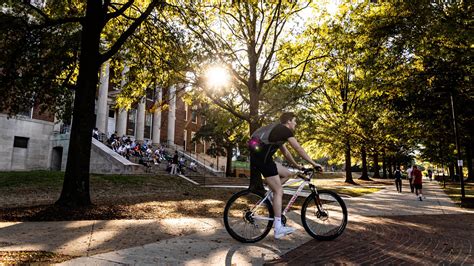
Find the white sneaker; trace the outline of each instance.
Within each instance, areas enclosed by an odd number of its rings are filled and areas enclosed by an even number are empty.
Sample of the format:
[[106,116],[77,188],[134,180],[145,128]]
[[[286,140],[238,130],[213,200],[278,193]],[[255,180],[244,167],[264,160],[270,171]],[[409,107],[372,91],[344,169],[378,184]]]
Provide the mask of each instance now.
[[294,232],[297,229],[290,227],[283,226],[277,229],[276,227],[274,230],[274,235],[275,239],[279,239]]

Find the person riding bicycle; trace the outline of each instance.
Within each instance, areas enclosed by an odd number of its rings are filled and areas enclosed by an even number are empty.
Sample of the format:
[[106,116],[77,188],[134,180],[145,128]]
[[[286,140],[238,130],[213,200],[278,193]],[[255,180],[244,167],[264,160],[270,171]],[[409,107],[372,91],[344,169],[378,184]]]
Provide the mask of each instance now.
[[293,174],[279,163],[274,162],[273,156],[279,149],[287,160],[297,168],[302,170],[302,166],[298,165],[291,154],[285,146],[286,142],[304,159],[314,167],[322,170],[321,165],[315,163],[300,145],[294,136],[294,131],[297,124],[296,119],[296,115],[292,112],[285,112],[280,117],[280,122],[273,123],[258,129],[252,134],[252,138],[249,142],[250,158],[250,166],[252,171],[257,171],[265,177],[266,181],[273,193],[274,227],[274,237],[278,239],[295,231],[294,228],[283,226],[281,220],[282,204],[283,190],[282,186]]

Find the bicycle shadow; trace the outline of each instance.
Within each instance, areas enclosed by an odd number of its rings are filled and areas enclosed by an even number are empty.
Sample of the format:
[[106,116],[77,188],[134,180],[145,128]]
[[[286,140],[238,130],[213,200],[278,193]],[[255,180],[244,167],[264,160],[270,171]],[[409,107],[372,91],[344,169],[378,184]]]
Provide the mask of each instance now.
[[225,257],[225,265],[229,266],[234,265],[238,265],[242,263],[248,263],[254,265],[261,265],[265,263],[277,260],[283,255],[313,239],[313,238],[308,235],[302,225],[299,212],[292,211],[287,214],[288,225],[296,228],[297,230],[292,234],[278,240],[274,239],[273,230],[262,240],[256,243],[244,244],[232,239],[228,236],[230,240],[231,246],[229,247]]
[[216,220],[213,229],[199,232],[189,235],[178,237],[144,245],[76,259],[63,263],[66,265],[89,264],[101,264],[105,262],[112,263],[135,264],[160,264],[181,265],[183,264],[212,265],[216,264],[221,265],[240,265],[245,264],[260,265],[279,258],[284,254],[296,248],[312,239],[305,231],[299,221],[299,215],[295,213],[290,213],[288,218],[290,226],[295,226],[297,230],[296,232],[279,240],[275,240],[272,232],[264,239],[258,243],[250,244],[243,244],[233,239],[224,228],[223,222]]

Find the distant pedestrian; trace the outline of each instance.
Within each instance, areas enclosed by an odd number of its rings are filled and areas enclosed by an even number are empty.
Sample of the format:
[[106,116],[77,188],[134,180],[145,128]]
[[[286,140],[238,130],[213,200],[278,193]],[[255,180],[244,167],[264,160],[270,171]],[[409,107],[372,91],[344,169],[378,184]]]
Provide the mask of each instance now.
[[430,168],[428,171],[428,176],[430,183],[432,180],[433,172]]
[[175,153],[172,159],[171,170],[170,174],[172,175],[176,175],[178,171],[178,167],[179,159],[178,153],[176,150]]
[[398,193],[402,193],[402,176],[401,172],[399,168],[397,168],[394,173],[395,182],[396,188]]
[[409,167],[407,170],[407,177],[409,181],[411,192],[412,193],[414,193],[413,178],[413,173],[412,175],[413,169],[413,167]]
[[412,175],[414,178],[413,182],[415,189],[416,195],[421,202],[423,200],[422,189],[422,174],[420,170],[418,169],[416,165],[414,166],[413,167]]

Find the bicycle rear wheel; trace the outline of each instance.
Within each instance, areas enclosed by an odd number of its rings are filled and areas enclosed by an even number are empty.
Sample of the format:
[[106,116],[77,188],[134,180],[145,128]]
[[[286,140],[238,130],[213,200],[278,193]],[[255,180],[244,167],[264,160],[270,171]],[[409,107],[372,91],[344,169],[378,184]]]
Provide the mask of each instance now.
[[318,191],[320,204],[319,210],[316,204],[317,200],[316,194],[313,193],[307,197],[303,205],[301,215],[302,223],[306,231],[314,238],[318,240],[333,240],[342,234],[347,224],[347,209],[344,202],[341,197],[334,192],[325,190]]
[[264,238],[270,231],[272,227],[274,214],[271,204],[266,200],[265,202],[261,202],[264,196],[248,190],[244,190],[233,195],[228,201],[224,210],[224,224],[227,231],[234,239],[244,243],[254,243]]

